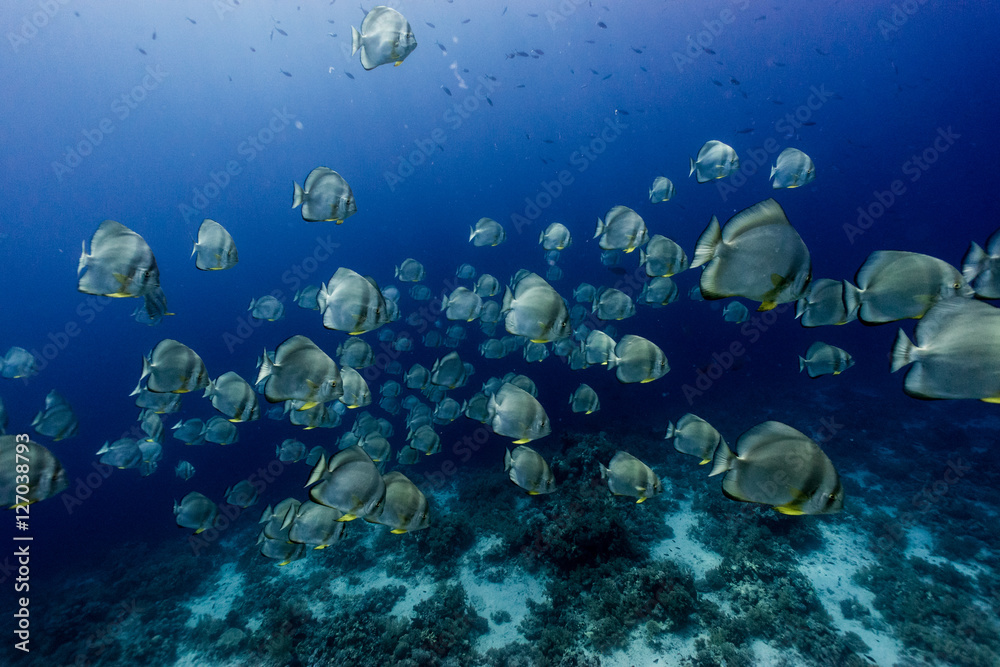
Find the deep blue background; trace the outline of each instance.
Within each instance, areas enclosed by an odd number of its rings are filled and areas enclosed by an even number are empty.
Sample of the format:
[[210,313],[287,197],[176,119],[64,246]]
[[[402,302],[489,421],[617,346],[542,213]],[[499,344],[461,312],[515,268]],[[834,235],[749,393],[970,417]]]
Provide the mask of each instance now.
[[[73,323],[80,331],[32,380],[0,382],[12,433],[25,430],[51,388],[60,390],[80,416],[80,436],[50,446],[66,464],[73,488],[90,470],[98,448],[131,428],[138,413],[129,395],[139,377],[142,356],[163,338],[176,338],[201,353],[213,378],[231,369],[252,381],[258,354],[296,333],[308,335],[332,354],[345,335],[323,329],[319,314],[293,306],[293,270],[320,247],[338,246],[307,280],[318,285],[343,265],[391,284],[393,266],[411,255],[427,267],[426,283],[439,293],[463,261],[506,282],[518,268],[546,271],[537,234],[552,220],[567,224],[575,239],[560,261],[566,277],[553,284],[568,299],[579,281],[612,285],[620,278],[602,266],[593,232],[596,219],[617,203],[635,208],[653,232],[672,237],[690,252],[712,214],[723,220],[773,194],[812,250],[814,277],[851,278],[869,253],[882,248],[929,252],[958,266],[970,241],[982,242],[998,225],[994,180],[998,98],[993,65],[999,29],[996,9],[988,2],[915,4],[898,30],[886,30],[899,4],[846,2],[818,7],[798,4],[630,2],[627,8],[548,3],[411,2],[400,5],[420,44],[401,66],[364,71],[350,52],[350,28],[364,17],[353,2],[241,5],[219,15],[210,3],[189,1],[145,5],[71,1],[28,40],[11,42],[39,3],[7,2],[0,16],[0,118],[2,201],[0,256],[0,352],[15,344],[37,351]],[[562,428],[606,428],[627,423],[658,438],[667,422],[691,410],[709,420],[737,424],[727,438],[770,416],[809,431],[822,415],[798,414],[795,396],[830,382],[850,383],[886,405],[887,428],[923,410],[887,371],[886,356],[898,326],[802,329],[787,311],[710,391],[689,406],[681,392],[718,353],[750,338],[721,317],[722,303],[689,302],[685,297],[699,273],[676,276],[683,300],[615,324],[619,332],[646,335],[664,348],[673,370],[652,385],[621,385],[603,368],[571,373],[557,357],[529,366],[519,356],[488,362],[476,354],[482,336],[474,322],[459,353],[478,368],[469,386],[451,393],[461,401],[491,375],[516,370],[533,377],[557,430],[537,448],[549,454]],[[266,420],[241,426],[239,444],[188,448],[168,438],[159,472],[150,478],[119,470],[70,515],[59,498],[31,507],[38,560],[53,570],[66,555],[99,555],[111,541],[182,539],[171,514],[172,500],[195,488],[220,501],[224,489],[273,459],[274,446],[286,436],[328,446],[342,431],[308,431]],[[113,300],[97,312],[75,288],[80,244],[108,217],[141,233],[156,253],[172,316],[154,329],[131,320],[136,300]],[[774,152],[737,191],[722,197],[716,183],[700,185],[687,176],[688,160],[709,138],[731,143],[747,166],[764,144],[799,147],[814,159],[819,177],[803,189],[772,191],[767,176]],[[338,170],[352,186],[360,212],[344,224],[306,223],[290,206],[293,185],[320,164]],[[188,255],[202,217],[221,221],[237,241],[241,262],[229,272],[198,272]],[[849,349],[858,365],[842,377],[812,381],[798,374],[796,356],[817,338]],[[230,352],[224,335],[236,332],[250,299],[275,290],[286,297],[286,319],[262,325]],[[898,178],[907,190],[864,235],[850,242],[843,228]],[[72,172],[57,178],[52,164],[107,118],[114,128]],[[565,169],[574,181],[519,234],[511,220]],[[902,172],[906,162],[932,145],[942,127],[961,136],[915,183]],[[186,220],[181,210],[231,160],[241,169],[204,210]],[[506,226],[508,242],[493,249],[467,243],[469,225],[486,215]],[[251,161],[240,146],[269,123],[277,110],[295,118]],[[589,418],[569,413],[565,402],[580,381],[595,386],[604,407]],[[581,174],[572,158],[611,122],[622,132]],[[147,77],[148,67],[167,75],[122,119],[113,105]],[[445,139],[401,184],[386,177],[432,136]],[[308,470],[300,463],[266,492],[262,505],[301,491]],[[446,450],[430,467],[452,458],[449,445],[479,426],[465,418],[440,429]],[[674,201],[651,206],[646,189],[661,174],[678,186]],[[167,421],[215,414],[208,401],[192,394]],[[505,440],[492,435],[478,462],[499,467]],[[419,345],[400,358],[405,368],[445,354]],[[472,95],[486,74],[496,77],[489,106]],[[198,470],[186,484],[174,476],[173,466],[184,457]],[[789,131],[784,117],[799,110],[816,124]],[[837,94],[806,114],[814,88]],[[457,124],[452,107],[465,101],[476,108]],[[700,35],[710,51],[688,51],[686,38]],[[403,317],[417,305],[399,282]],[[993,406],[966,403],[955,411],[992,413]],[[392,444],[398,450],[405,430],[399,415]],[[636,252],[622,261],[628,273],[638,265]],[[534,49],[541,58],[504,56]]]

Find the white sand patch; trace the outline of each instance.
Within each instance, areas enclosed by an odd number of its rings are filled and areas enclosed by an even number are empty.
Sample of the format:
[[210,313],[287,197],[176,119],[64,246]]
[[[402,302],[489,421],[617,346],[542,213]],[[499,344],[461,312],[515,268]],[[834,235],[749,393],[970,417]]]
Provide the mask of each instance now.
[[218,571],[214,581],[211,585],[209,593],[199,598],[194,598],[186,603],[192,614],[185,623],[186,627],[193,628],[197,626],[201,616],[209,616],[223,621],[231,608],[234,600],[242,591],[244,587],[244,576],[236,571],[236,562],[225,563]]
[[916,557],[938,566],[949,564],[966,576],[975,577],[981,573],[990,572],[990,569],[977,563],[968,564],[954,561],[946,557],[935,554],[933,537],[928,530],[921,526],[916,525],[907,531],[907,547],[903,555],[910,557]]
[[210,662],[204,654],[187,653],[181,656],[173,663],[174,667],[205,667],[210,664],[213,667],[245,667],[247,662],[245,657],[228,659],[213,657]]
[[378,586],[395,585],[402,583],[406,586],[406,593],[396,604],[390,612],[393,615],[411,619],[415,616],[414,608],[419,603],[430,598],[436,591],[439,583],[427,574],[421,573],[406,579],[404,582],[379,572],[380,577],[375,580],[374,585]]
[[719,566],[722,559],[720,555],[706,549],[691,535],[694,530],[696,517],[691,508],[691,501],[680,501],[680,510],[666,516],[666,523],[674,530],[674,537],[663,540],[653,547],[651,554],[652,558],[656,560],[666,559],[675,561],[690,568],[696,578],[704,578],[706,571]]
[[871,649],[869,655],[880,665],[894,665],[902,661],[903,647],[892,635],[872,631],[864,627],[859,619],[845,619],[839,601],[853,597],[862,605],[868,608],[875,619],[881,619],[881,615],[872,607],[875,594],[853,582],[852,577],[861,568],[876,561],[868,549],[865,537],[844,525],[833,526],[820,523],[819,529],[823,535],[824,547],[798,559],[799,569],[811,582],[821,603],[832,618],[835,625],[845,632],[855,632]]
[[[479,580],[467,564],[469,556],[480,556],[496,546],[503,544],[503,539],[497,535],[488,535],[479,539],[464,559],[460,571],[460,580],[466,591],[470,601],[478,613],[489,620],[490,632],[479,638],[476,645],[477,650],[485,652],[492,648],[499,648],[523,638],[516,628],[527,615],[527,599],[538,600],[543,597],[544,586],[535,576],[526,572],[522,569],[508,564],[508,574],[501,583],[493,583]],[[510,621],[500,624],[495,623],[490,616],[497,612],[508,612]]]
[[859,469],[848,472],[839,474],[842,479],[848,479],[856,483],[867,491],[872,493],[876,493],[883,490],[883,481],[878,475],[866,469]]
[[245,624],[245,631],[248,635],[259,630],[262,626],[263,622],[263,614],[259,613],[255,613],[246,619]]
[[793,664],[801,659],[797,651],[788,647],[780,650],[758,639],[753,641],[750,646],[754,654],[756,664],[761,666],[782,664],[783,661],[792,663]]
[[632,639],[628,647],[623,650],[617,650],[608,655],[599,655],[601,667],[675,667],[681,664],[684,659],[693,655],[695,651],[694,642],[700,635],[695,635],[688,637],[665,633],[659,636],[660,644],[659,648],[654,648],[648,644],[643,636],[644,631],[641,623],[632,634]]

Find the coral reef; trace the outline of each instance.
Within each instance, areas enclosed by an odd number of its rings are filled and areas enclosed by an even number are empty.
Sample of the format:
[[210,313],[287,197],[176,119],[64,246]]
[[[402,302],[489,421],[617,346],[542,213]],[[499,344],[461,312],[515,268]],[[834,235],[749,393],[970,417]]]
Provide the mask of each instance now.
[[[698,618],[710,635],[702,653],[709,657],[723,657],[728,654],[736,662],[744,661],[747,656],[739,651],[755,639],[764,639],[776,645],[792,647],[809,663],[823,665],[865,665],[867,661],[862,654],[868,649],[855,637],[849,637],[835,628],[808,580],[795,566],[797,553],[807,553],[822,543],[814,523],[799,517],[786,517],[766,508],[732,503],[713,492],[698,492],[692,505],[699,515],[693,534],[708,547],[722,555],[722,562],[705,585],[714,588],[735,614],[719,624],[707,613]],[[725,584],[719,587],[720,578]]]
[[1000,664],[1000,626],[988,616],[977,602],[977,594],[981,589],[977,581],[962,574],[950,564],[936,565],[919,558],[911,557],[906,559],[884,558],[858,572],[855,580],[875,593],[874,606],[892,627],[896,635],[908,646],[950,664],[977,667]]

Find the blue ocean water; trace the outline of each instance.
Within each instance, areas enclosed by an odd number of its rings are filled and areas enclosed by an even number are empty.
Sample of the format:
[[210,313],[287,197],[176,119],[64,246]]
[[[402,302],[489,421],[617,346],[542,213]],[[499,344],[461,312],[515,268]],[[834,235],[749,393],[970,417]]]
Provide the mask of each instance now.
[[[739,2],[404,2],[392,4],[410,21],[419,46],[402,64],[365,71],[351,49],[351,33],[369,8],[348,3],[171,2],[146,5],[53,0],[9,3],[1,10],[4,214],[0,225],[0,351],[20,345],[38,357],[38,375],[0,382],[10,433],[26,433],[51,388],[63,394],[80,418],[79,436],[56,443],[37,435],[67,469],[68,491],[30,508],[32,653],[22,656],[8,620],[2,654],[34,664],[139,664],[107,599],[86,614],[59,608],[73,582],[92,581],[113,590],[127,579],[133,553],[137,570],[194,553],[191,580],[241,558],[256,579],[282,571],[254,552],[257,512],[289,496],[306,498],[304,463],[267,467],[284,437],[333,449],[354,415],[331,433],[266,419],[239,425],[239,444],[189,448],[168,437],[157,473],[97,468],[97,449],[133,430],[139,410],[129,395],[140,377],[143,355],[167,337],[198,351],[213,378],[232,370],[252,382],[259,356],[295,333],[309,336],[332,355],[347,335],[323,329],[321,315],[293,304],[297,289],[327,281],[341,265],[401,289],[400,320],[386,327],[418,337],[412,352],[396,353],[366,333],[382,364],[366,376],[373,391],[390,378],[384,362],[431,364],[450,350],[422,346],[420,334],[452,325],[431,302],[414,301],[392,271],[407,256],[423,262],[435,298],[461,284],[454,271],[464,262],[507,283],[518,269],[548,270],[537,236],[552,221],[566,224],[574,241],[557,259],[564,277],[551,283],[569,301],[579,282],[619,287],[635,296],[644,279],[635,251],[608,268],[593,236],[596,219],[618,204],[636,209],[652,232],[673,238],[690,254],[706,224],[774,196],[811,251],[814,278],[850,279],[873,250],[926,252],[959,267],[970,242],[984,243],[999,221],[992,175],[998,93],[991,77],[999,14],[990,2],[769,3]],[[476,368],[469,385],[448,393],[461,402],[490,377],[513,371],[531,376],[553,425],[553,434],[532,444],[546,457],[560,457],[604,431],[616,449],[632,442],[661,476],[716,503],[700,513],[739,515],[739,524],[773,526],[771,512],[720,499],[717,482],[661,439],[668,423],[691,411],[717,426],[730,443],[761,420],[782,420],[821,441],[842,475],[873,474],[849,486],[844,512],[836,517],[788,517],[822,536],[823,524],[875,537],[882,506],[904,529],[968,537],[979,550],[931,549],[923,561],[959,572],[948,587],[917,567],[929,596],[965,594],[996,628],[998,547],[990,522],[997,516],[994,405],[970,401],[924,403],[902,393],[902,374],[890,375],[888,356],[899,325],[804,328],[795,320],[793,304],[760,314],[740,326],[722,320],[723,301],[691,301],[698,269],[675,275],[680,300],[612,324],[618,333],[644,335],[665,350],[671,371],[651,384],[621,384],[603,367],[572,371],[560,357],[529,365],[519,354],[488,361],[477,352],[484,335],[475,321],[456,351]],[[461,445],[483,427],[465,417],[439,428],[444,451],[407,469],[442,514],[505,517],[531,511],[501,471],[505,437]],[[155,253],[171,313],[155,327],[133,321],[137,300],[95,297],[76,290],[79,251],[104,219],[115,219],[142,235]],[[872,628],[902,647],[892,663],[869,651],[868,664],[998,664],[996,639],[956,622],[909,618],[884,598],[890,585],[870,582]],[[381,648],[339,664],[553,664],[642,664],[595,647],[583,620],[562,644],[546,644],[526,629],[516,640],[537,650],[507,656],[466,653],[400,654]],[[194,489],[221,503],[225,488],[253,474],[269,478],[260,502],[233,523],[242,538],[194,549],[172,514],[173,502]],[[155,660],[216,664],[338,664],[303,634],[290,635],[292,657],[253,650],[253,631],[231,654],[200,652],[189,628],[156,631],[172,649]],[[291,206],[292,186],[320,164],[338,171],[352,186],[359,212],[341,225],[305,222]],[[230,271],[198,272],[189,254],[202,219],[222,222],[236,240],[241,261]],[[741,172],[704,185],[687,176],[689,158],[710,138],[732,145],[741,158]],[[797,147],[815,160],[817,180],[801,189],[773,190],[767,177],[779,151]],[[842,375],[809,380],[796,361],[816,339],[850,350],[857,364]],[[470,224],[491,216],[507,229],[504,244],[479,249],[467,241]],[[276,322],[252,322],[246,304],[267,293],[284,301],[286,317]],[[597,390],[602,409],[586,416],[571,413],[566,400],[581,381]],[[797,647],[785,664],[863,664],[864,650],[818,658]],[[0,553],[5,615],[16,609],[12,540]],[[216,414],[197,391],[164,423]],[[460,485],[478,475],[499,477],[506,495],[483,496]],[[670,202],[650,204],[647,191],[656,175],[669,177],[678,190]],[[724,653],[696,652],[692,645],[658,664],[710,664]],[[729,664],[750,664],[752,634],[730,642]],[[937,493],[932,484],[959,458],[973,467]],[[403,445],[405,421],[371,406],[367,411],[394,424],[393,451]],[[710,636],[695,608],[677,637]],[[923,491],[931,501],[912,523],[899,518]],[[553,561],[537,572],[538,582],[556,580],[567,570]],[[306,559],[330,558],[326,576],[336,577],[336,545]],[[172,473],[181,458],[198,470],[187,483]],[[572,476],[600,487],[596,464]],[[656,512],[657,498],[620,512]],[[160,619],[146,607],[141,624],[156,629]],[[381,541],[363,553],[378,562],[386,547]],[[445,583],[461,579],[448,569],[431,574]],[[169,580],[152,597],[172,599]],[[615,650],[643,640],[640,628]],[[940,645],[913,639],[937,631]],[[512,546],[506,568],[522,566]],[[539,583],[534,600],[554,599]],[[427,308],[416,327],[404,318]],[[361,536],[382,528],[350,525]],[[756,665],[779,660],[757,651]],[[3,534],[15,535],[9,511]],[[830,624],[848,617],[835,607]]]

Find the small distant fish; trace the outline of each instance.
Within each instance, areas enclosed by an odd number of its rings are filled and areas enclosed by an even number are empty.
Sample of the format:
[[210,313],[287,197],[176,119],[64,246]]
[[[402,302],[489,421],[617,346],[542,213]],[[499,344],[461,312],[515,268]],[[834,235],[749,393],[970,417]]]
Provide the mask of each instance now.
[[711,55],[716,55],[716,51],[706,47],[702,47],[704,52]]
[[783,101],[775,99],[771,101],[773,102],[772,103],[776,105],[782,105],[784,104]]
[[525,84],[517,84],[519,85],[515,86],[517,88],[525,88]]
[[527,52],[521,51],[515,51],[516,55],[523,57],[529,57],[529,55]]
[[630,47],[634,52],[638,54],[642,54],[643,52],[642,50],[635,47]]
[[539,15],[536,13],[528,13],[528,16],[533,18],[537,18]]
[[279,68],[279,71],[284,75],[287,77],[292,77],[292,74],[284,70]]
[[335,24],[335,20],[331,19],[328,19],[328,23],[333,24]]
[[442,90],[449,96],[452,96],[450,89],[444,86],[441,86]]
[[194,25],[196,25],[197,24],[195,20],[189,17],[185,17],[187,21]]
[[147,55],[147,52],[143,49],[141,47],[137,46],[137,50],[143,55]]
[[288,33],[282,29],[281,28],[275,27],[275,30],[280,34],[284,36],[288,36]]
[[589,40],[583,40],[587,43],[591,44],[595,44],[596,43],[595,40],[591,40],[587,39]]
[[543,142],[547,144],[553,144],[554,142],[553,140],[547,139],[543,139]]
[[787,66],[785,63],[776,61],[774,64],[778,67],[783,67]]
[[800,123],[805,126],[812,126],[816,125],[816,122],[812,121],[807,121]]
[[429,22],[425,22],[426,25],[431,28],[435,28],[437,27],[433,24]]
[[345,72],[345,75],[350,79],[354,80],[355,78],[351,73],[347,72]]
[[616,113],[619,114],[627,116],[630,115],[629,112],[623,109],[616,109]]
[[507,11],[508,7],[506,6],[505,6],[501,14],[501,16],[505,15]]
[[723,84],[719,81],[715,79],[711,79],[712,83],[717,86],[720,86],[720,88]]
[[491,75],[485,75],[486,78],[492,81],[497,81],[496,77],[495,77]]
[[491,107],[494,106],[492,101],[487,95],[486,100]]
[[590,70],[594,75],[598,75],[599,73],[598,71],[592,68],[590,68]]
[[603,77],[602,76],[602,80],[606,80],[610,79],[613,75],[612,74],[608,74]]
[[532,49],[532,52],[537,54],[541,56],[542,55],[544,55],[544,52],[542,50],[538,49]]
[[256,52],[256,50],[253,46],[249,47],[252,52]]
[[806,353],[805,357],[799,357],[799,372],[806,370],[810,378],[814,378],[829,374],[838,375],[854,365],[854,358],[843,349],[818,341],[812,344]]
[[152,34],[152,40],[156,40],[157,36],[157,34],[155,30],[154,31]]
[[597,24],[597,26],[603,29],[606,29],[607,27],[607,26],[604,22],[600,21]]
[[460,23],[465,24],[466,24],[470,22],[472,20],[467,18]]
[[754,21],[761,21],[766,19],[766,15],[762,15],[760,16],[755,18]]
[[444,54],[447,54],[447,51],[444,45],[443,45],[439,42],[436,41],[435,43],[440,49]]
[[736,131],[737,134],[747,134],[752,133],[754,132],[754,128],[750,127],[751,128],[745,128],[741,130]]
[[740,85],[740,81],[732,77],[731,76],[730,81],[731,83],[738,86]]
[[644,66],[640,66],[640,69],[644,72],[648,72],[648,71]]
[[829,55],[829,52],[825,52],[819,48],[816,48],[815,51],[820,55],[826,56]]

